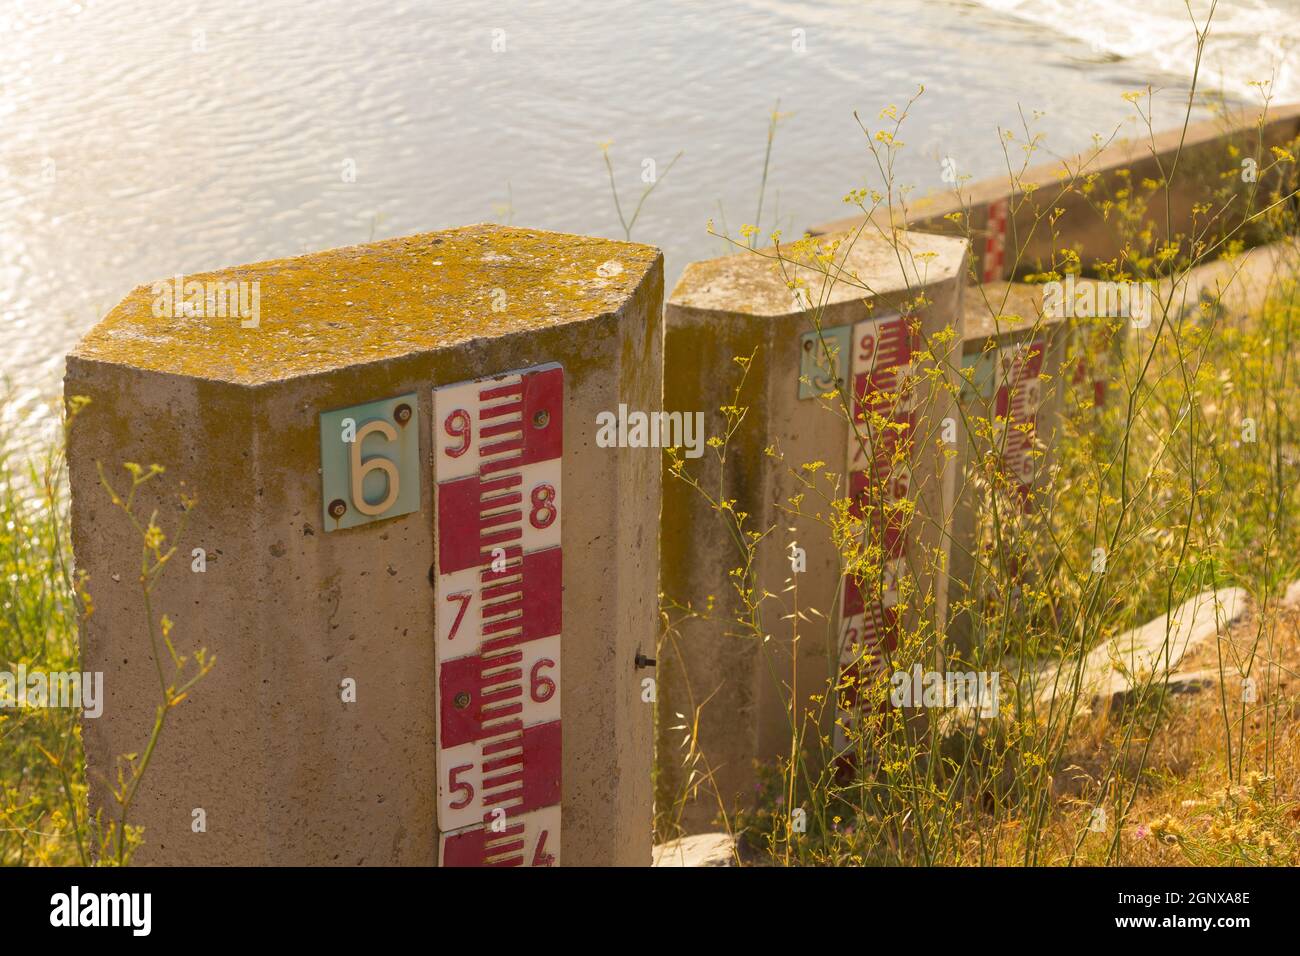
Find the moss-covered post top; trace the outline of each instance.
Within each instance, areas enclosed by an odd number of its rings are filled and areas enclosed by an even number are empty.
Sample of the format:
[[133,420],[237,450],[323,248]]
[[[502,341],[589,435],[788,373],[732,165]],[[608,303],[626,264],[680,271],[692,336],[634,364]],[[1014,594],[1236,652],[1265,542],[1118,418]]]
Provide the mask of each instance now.
[[455,346],[477,337],[526,333],[618,311],[660,259],[659,250],[649,246],[582,236],[484,224],[387,240],[197,274],[170,277],[137,287],[85,336],[71,355],[75,359],[124,365],[144,370],[250,386]]
[[779,317],[803,313],[822,304],[830,311],[839,306],[877,297],[920,292],[923,288],[954,278],[963,267],[967,243],[964,239],[901,231],[892,239],[864,231],[816,237],[817,247],[826,258],[816,265],[796,264],[798,253],[807,254],[806,250],[783,246],[779,256],[774,248],[743,252],[690,264],[672,291],[669,302],[675,307],[701,313]]
[[981,348],[986,340],[1012,335],[1020,335],[1054,328],[1062,323],[1063,317],[1055,314],[1044,303],[1043,286],[1008,282],[991,282],[978,289],[969,291],[962,302],[965,319],[964,335],[968,350]]

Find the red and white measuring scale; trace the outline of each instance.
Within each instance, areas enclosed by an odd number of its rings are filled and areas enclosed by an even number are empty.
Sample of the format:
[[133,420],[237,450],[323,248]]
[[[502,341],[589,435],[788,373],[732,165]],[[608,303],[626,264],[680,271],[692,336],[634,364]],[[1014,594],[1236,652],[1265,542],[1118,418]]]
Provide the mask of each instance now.
[[[919,337],[906,317],[894,315],[860,321],[853,326],[851,379],[854,428],[850,430],[847,452],[850,514],[863,521],[862,544],[880,547],[884,562],[879,588],[865,587],[852,576],[846,577],[841,600],[839,643],[840,681],[851,685],[838,693],[834,746],[843,763],[851,746],[845,728],[857,728],[860,711],[857,686],[883,673],[886,666],[885,651],[893,648],[897,637],[898,581],[905,568],[906,542],[903,513],[892,506],[911,495],[911,444],[915,439],[916,421],[915,396],[909,393],[913,354],[920,346]],[[878,427],[873,416],[881,416],[889,424]],[[901,447],[905,453],[901,462],[893,460]]]
[[438,699],[436,720],[440,857],[442,866],[550,866],[560,861],[562,556],[561,543],[564,372],[559,365],[548,365],[434,389],[434,418],[436,659]]
[[1036,438],[1037,420],[1042,390],[1040,375],[1043,371],[1046,342],[1042,338],[1003,346],[998,351],[995,412],[995,442],[1002,442],[1002,464],[1017,494],[1022,512],[1027,513],[1032,510],[1031,492],[1034,480],[1035,466],[1032,454]]
[[982,265],[982,283],[985,284],[1002,280],[1005,269],[1005,257],[1009,215],[1009,200],[1005,198],[988,203],[987,210],[986,232]]

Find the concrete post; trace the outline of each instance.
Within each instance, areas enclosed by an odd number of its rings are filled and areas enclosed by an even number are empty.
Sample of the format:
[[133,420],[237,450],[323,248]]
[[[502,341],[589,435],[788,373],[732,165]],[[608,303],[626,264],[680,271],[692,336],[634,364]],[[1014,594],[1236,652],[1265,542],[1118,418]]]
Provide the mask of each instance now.
[[[93,805],[111,815],[116,758],[144,746],[160,693],[139,583],[140,537],[98,484],[97,465],[121,477],[123,461],[164,464],[167,473],[142,487],[137,510],[168,530],[178,488],[198,499],[188,531],[152,595],[154,614],[170,616],[176,646],[216,653],[216,666],[172,712],[129,819],[145,828],[139,862],[183,864],[650,864],[652,707],[643,701],[636,658],[655,642],[659,461],[639,450],[597,446],[597,415],[624,405],[655,410],[660,398],[662,257],[647,246],[494,226],[474,226],[267,262],[135,289],[69,355],[65,395],[91,399],[73,427],[70,445],[73,535],[78,569],[87,572],[95,610],[82,622],[83,667],[105,673],[105,714],[83,725]],[[237,292],[245,309],[226,309]]]
[[[753,578],[762,592],[762,636],[737,625],[743,603],[728,572],[742,565],[742,555],[724,520],[699,492],[677,478],[665,475],[661,563],[664,597],[700,609],[715,605],[708,620],[689,618],[660,647],[660,806],[684,791],[688,773],[711,774],[727,812],[753,801],[756,763],[791,757],[792,710],[816,709],[810,695],[825,695],[844,651],[889,638],[889,622],[877,630],[863,624],[876,611],[893,615],[891,596],[867,596],[842,574],[840,555],[825,524],[832,511],[831,498],[853,498],[855,513],[869,527],[884,501],[910,497],[923,519],[885,528],[873,543],[886,548],[894,601],[905,579],[915,591],[910,613],[941,627],[946,591],[942,578],[954,469],[942,443],[942,422],[951,416],[960,345],[960,296],[966,269],[965,241],[906,232],[894,243],[872,236],[845,238],[824,267],[782,270],[768,254],[746,253],[688,265],[665,310],[665,407],[705,410],[714,435],[722,431],[719,408],[739,403],[747,412],[730,439],[725,473],[713,455],[691,471],[744,518],[745,528],[767,535],[757,544]],[[801,465],[819,461],[809,478],[833,471],[839,480],[823,500],[808,492],[795,515],[791,500],[802,491]],[[707,789],[686,805],[682,821],[689,831],[708,827],[719,806]],[[691,723],[698,708],[701,764],[679,767],[682,715]],[[839,378],[875,462],[841,412],[822,396]],[[807,618],[795,643],[788,617],[797,605]],[[837,714],[833,705],[822,715],[821,733],[831,735]],[[733,358],[751,359],[743,388],[734,394],[742,372]],[[868,418],[869,410],[897,424],[897,431]],[[923,370],[931,364],[949,369],[931,378]],[[902,464],[890,455],[906,445]]]

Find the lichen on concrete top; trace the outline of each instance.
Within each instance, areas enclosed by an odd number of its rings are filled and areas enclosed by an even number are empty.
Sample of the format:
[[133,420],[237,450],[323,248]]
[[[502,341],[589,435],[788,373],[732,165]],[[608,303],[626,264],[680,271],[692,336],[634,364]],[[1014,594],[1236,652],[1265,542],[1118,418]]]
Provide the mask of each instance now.
[[653,246],[488,224],[417,235],[184,276],[185,281],[258,284],[258,327],[243,327],[238,316],[190,316],[154,309],[158,295],[152,283],[137,287],[80,341],[72,357],[209,380],[255,385],[452,346],[468,340],[557,326],[618,311],[661,255]]
[[1011,333],[1018,333],[1037,328],[1047,328],[1060,324],[1061,320],[1050,316],[1044,311],[1042,286],[1007,282],[993,282],[967,289],[963,298],[964,325],[963,334],[966,341],[976,341]]
[[[831,304],[913,290],[954,277],[961,271],[966,240],[915,231],[898,232],[896,242],[874,234],[833,234],[816,237],[817,246],[828,251],[838,241],[830,261],[815,266],[793,265],[791,247],[782,247],[783,266],[771,247],[690,264],[669,297],[670,304],[707,312],[779,317],[802,311],[789,284],[791,279],[802,279],[812,304]],[[837,276],[831,283],[827,276]]]

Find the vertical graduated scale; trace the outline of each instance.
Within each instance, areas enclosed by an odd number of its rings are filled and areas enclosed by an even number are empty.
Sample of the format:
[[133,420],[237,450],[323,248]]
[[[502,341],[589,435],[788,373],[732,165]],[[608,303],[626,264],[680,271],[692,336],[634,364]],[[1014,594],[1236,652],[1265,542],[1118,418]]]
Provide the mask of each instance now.
[[1042,388],[1040,381],[1047,345],[1043,339],[1037,338],[1028,342],[1014,343],[1001,346],[998,351],[995,438],[1002,446],[1002,463],[1012,483],[1022,511],[1028,513],[1032,508],[1032,493],[1036,468],[1033,455]]
[[1001,280],[1005,271],[1005,259],[1010,203],[1008,198],[1002,198],[988,204],[985,243],[983,261],[982,280],[985,284]]
[[844,760],[853,746],[845,731],[858,725],[858,687],[885,672],[885,651],[895,647],[898,623],[899,581],[904,573],[907,546],[903,512],[897,505],[911,494],[911,445],[917,425],[910,385],[912,355],[921,343],[908,318],[897,314],[858,322],[852,328],[851,370],[853,426],[848,433],[847,466],[851,515],[863,523],[861,544],[865,550],[881,554],[882,565],[879,584],[862,582],[850,574],[845,577],[841,602],[839,660],[841,689],[835,731],[835,750]]
[[436,619],[438,818],[442,866],[548,866],[560,863],[562,554],[561,545],[564,372],[559,365],[546,365],[435,389],[433,395],[436,567],[435,581]]

